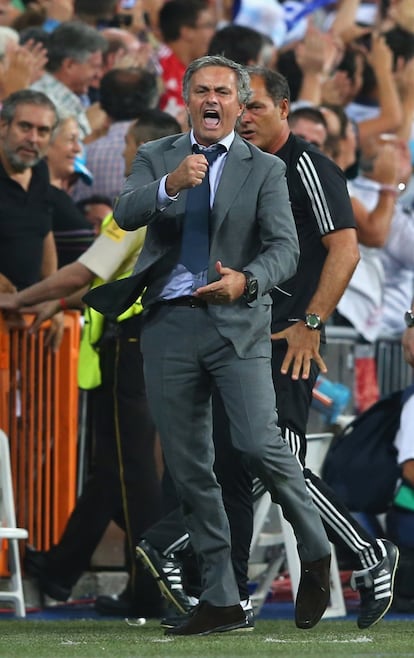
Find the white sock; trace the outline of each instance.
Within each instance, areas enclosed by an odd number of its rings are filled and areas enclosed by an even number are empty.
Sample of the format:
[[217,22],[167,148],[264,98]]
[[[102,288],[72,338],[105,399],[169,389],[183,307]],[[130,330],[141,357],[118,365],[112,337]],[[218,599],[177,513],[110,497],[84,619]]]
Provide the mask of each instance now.
[[252,605],[250,599],[240,600],[240,605],[242,606],[243,610],[250,610],[252,609]]

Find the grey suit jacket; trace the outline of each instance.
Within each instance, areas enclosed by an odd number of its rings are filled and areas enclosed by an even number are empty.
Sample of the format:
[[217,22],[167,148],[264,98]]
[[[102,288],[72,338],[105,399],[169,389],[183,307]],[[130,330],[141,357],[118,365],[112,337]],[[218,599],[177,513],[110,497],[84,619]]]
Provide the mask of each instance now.
[[[227,157],[212,208],[210,254],[208,277],[209,283],[219,278],[215,269],[216,260],[220,260],[224,266],[240,271],[248,270],[258,279],[259,291],[257,300],[249,305],[242,298],[228,305],[209,305],[208,312],[213,317],[219,332],[232,343],[241,357],[269,354],[271,289],[291,277],[295,273],[299,252],[296,229],[291,210],[285,175],[285,165],[279,158],[261,151],[236,135]],[[147,225],[146,241],[130,278],[104,285],[89,292],[85,297],[85,302],[113,319],[132,303],[145,288],[144,306],[150,304],[159,294],[166,276],[176,264],[179,258],[187,192],[180,193],[179,198],[162,211],[157,209],[157,199],[160,180],[167,173],[175,169],[191,151],[189,134],[159,139],[140,147],[132,169],[115,207],[114,216],[120,227],[128,231]]]

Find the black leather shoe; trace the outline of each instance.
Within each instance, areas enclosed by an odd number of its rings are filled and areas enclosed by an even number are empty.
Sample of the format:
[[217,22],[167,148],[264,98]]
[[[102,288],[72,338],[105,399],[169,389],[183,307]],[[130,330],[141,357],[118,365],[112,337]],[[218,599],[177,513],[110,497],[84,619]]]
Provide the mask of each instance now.
[[[191,611],[190,613],[178,615],[169,615],[164,617],[161,621],[161,626],[164,628],[174,628],[179,626],[183,624],[188,621],[191,615]],[[253,609],[248,609],[250,610],[245,610],[246,622],[245,626],[234,630],[241,631],[250,631],[254,630],[255,626],[255,617]]]
[[243,609],[239,604],[231,606],[222,607],[214,606],[206,602],[201,602],[196,608],[185,623],[179,626],[166,629],[165,634],[168,635],[185,636],[194,635],[206,635],[230,631],[246,627],[246,616]]
[[326,609],[330,599],[330,562],[331,558],[329,554],[328,556],[312,562],[303,562],[301,566],[301,577],[296,598],[295,615],[295,622],[297,627],[303,629],[309,629],[313,627],[318,623]]
[[38,551],[27,545],[23,561],[23,569],[25,574],[37,580],[38,586],[41,594],[46,595],[58,601],[67,601],[71,594],[72,587],[55,579],[50,577],[48,573],[48,566],[47,553],[44,551]]
[[181,567],[179,561],[175,559],[173,555],[165,557],[145,540],[142,540],[136,548],[136,553],[137,557],[151,573],[156,580],[159,588],[164,597],[181,613],[186,613],[193,607],[190,602],[189,598],[183,590]]

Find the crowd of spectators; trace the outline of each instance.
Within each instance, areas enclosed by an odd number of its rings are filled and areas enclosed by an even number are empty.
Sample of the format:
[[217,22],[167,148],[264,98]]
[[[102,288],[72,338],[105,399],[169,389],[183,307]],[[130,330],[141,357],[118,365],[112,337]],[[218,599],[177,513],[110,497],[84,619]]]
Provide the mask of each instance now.
[[[18,167],[11,175],[8,161],[12,161],[8,109],[12,96],[29,89],[44,94],[56,108],[57,124],[38,146],[39,127],[27,124],[22,148],[32,147],[37,155],[24,178],[25,195],[32,193],[41,171],[43,184],[47,185],[46,161],[51,186],[40,211],[36,219],[41,227],[35,236],[40,264],[55,247],[50,243],[53,232],[58,255],[25,282],[12,252],[22,252],[16,241],[28,243],[11,230],[9,202],[0,212],[0,250],[8,255],[0,265],[0,292],[19,290],[52,273],[58,267],[76,261],[91,244],[125,180],[123,149],[138,145],[129,132],[135,121],[155,107],[175,117],[182,131],[190,129],[182,89],[183,75],[190,61],[207,54],[221,54],[246,66],[259,65],[277,70],[288,79],[293,107],[289,120],[291,130],[319,148],[341,168],[346,176],[356,223],[361,259],[333,317],[333,323],[354,328],[358,343],[374,352],[378,338],[399,339],[405,330],[404,313],[411,304],[414,292],[414,187],[412,171],[414,160],[414,3],[410,0],[352,0],[291,2],[280,0],[73,0],[0,0],[0,174],[0,182],[12,201],[15,184],[23,185]],[[356,412],[375,401],[370,397]]]

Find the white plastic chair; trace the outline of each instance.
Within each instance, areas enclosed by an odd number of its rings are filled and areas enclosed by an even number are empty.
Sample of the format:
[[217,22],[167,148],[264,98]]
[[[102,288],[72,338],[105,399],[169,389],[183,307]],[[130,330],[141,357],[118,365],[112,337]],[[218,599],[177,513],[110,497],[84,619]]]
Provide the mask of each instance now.
[[25,617],[26,615],[18,542],[22,539],[27,539],[28,533],[26,529],[16,527],[16,520],[10,462],[9,440],[5,433],[0,429],[0,542],[5,538],[8,542],[8,564],[10,575],[8,583],[8,590],[4,591],[0,591],[0,601],[12,601],[14,605],[17,617]]

